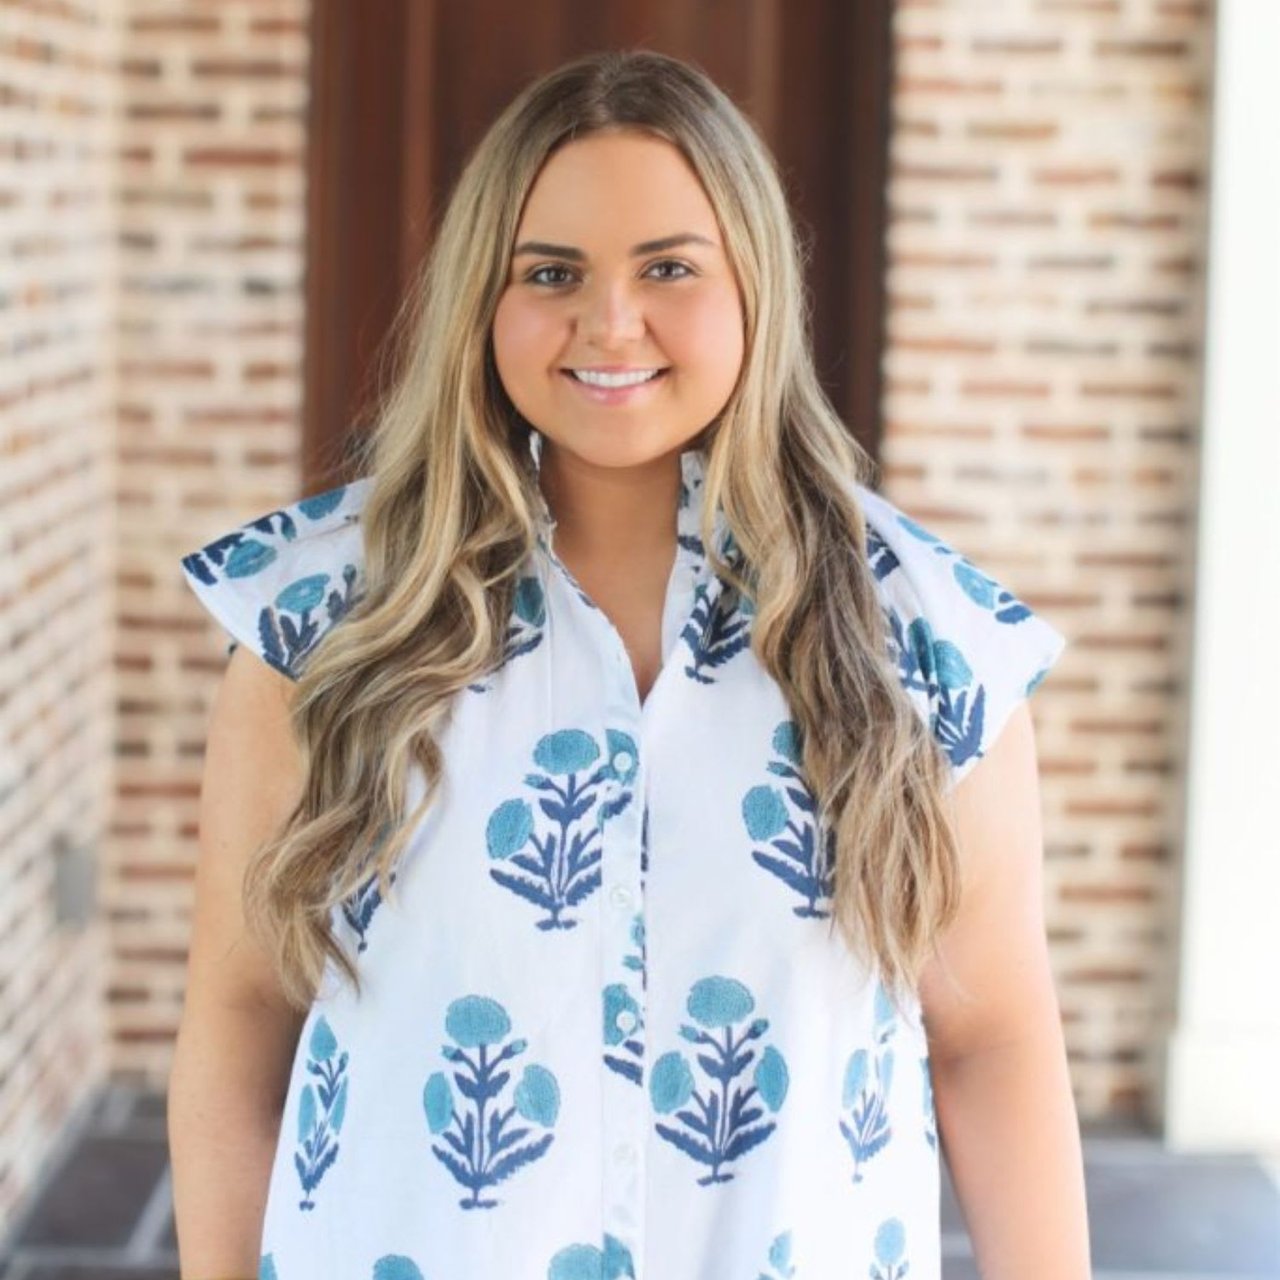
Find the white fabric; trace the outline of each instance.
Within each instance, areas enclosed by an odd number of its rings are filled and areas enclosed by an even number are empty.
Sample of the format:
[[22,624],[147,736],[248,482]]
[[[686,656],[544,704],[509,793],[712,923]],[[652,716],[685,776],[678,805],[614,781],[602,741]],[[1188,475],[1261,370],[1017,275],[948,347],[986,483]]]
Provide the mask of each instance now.
[[[397,866],[391,897],[380,901],[374,879],[334,919],[366,983],[360,1001],[330,973],[301,1030],[264,1215],[261,1276],[285,1280],[583,1280],[616,1276],[655,1280],[896,1280],[940,1277],[938,1152],[925,1037],[916,1001],[900,1016],[832,928],[828,878],[787,705],[749,649],[751,610],[712,573],[698,534],[705,459],[687,449],[662,629],[663,666],[642,707],[621,637],[554,554],[545,502],[500,669],[459,696],[444,739],[445,786]],[[1062,651],[1066,639],[979,569],[876,493],[860,487],[890,656],[961,778]],[[229,634],[289,675],[360,590],[363,480],[259,517],[182,558],[187,581]],[[735,553],[722,511],[716,511],[716,544]]]

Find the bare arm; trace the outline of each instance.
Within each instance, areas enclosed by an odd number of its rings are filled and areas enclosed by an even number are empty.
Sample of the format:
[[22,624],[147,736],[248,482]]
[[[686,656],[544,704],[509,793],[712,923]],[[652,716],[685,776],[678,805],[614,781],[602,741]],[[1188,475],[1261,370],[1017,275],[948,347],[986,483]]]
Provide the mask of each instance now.
[[935,965],[924,976],[921,989],[941,1141],[983,1280],[1088,1280],[1091,1270],[1083,1165],[1078,1124],[1044,928],[1040,795],[1032,719],[1026,701],[1018,704],[993,748],[956,788],[956,815],[966,879],[961,912],[941,944],[949,967],[974,1000],[961,1003]]
[[253,852],[290,812],[301,786],[299,762],[288,724],[288,681],[242,646],[234,651],[215,700],[208,733],[200,809],[200,844],[195,881],[195,903],[185,997],[168,1089],[168,1133],[182,1280],[217,1280],[258,1275],[263,1211],[293,1055],[305,1016],[284,1002],[268,958],[245,931],[240,899],[243,872]]

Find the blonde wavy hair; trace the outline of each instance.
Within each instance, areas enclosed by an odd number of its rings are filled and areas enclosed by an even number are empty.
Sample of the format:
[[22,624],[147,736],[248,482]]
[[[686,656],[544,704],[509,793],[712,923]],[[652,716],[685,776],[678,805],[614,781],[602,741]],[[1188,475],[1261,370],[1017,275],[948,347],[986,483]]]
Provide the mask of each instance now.
[[[745,306],[745,353],[738,384],[722,412],[699,437],[707,454],[701,535],[715,572],[755,607],[750,648],[789,701],[833,876],[831,925],[879,976],[899,1008],[958,908],[959,862],[948,797],[949,763],[895,675],[866,548],[865,519],[854,489],[877,470],[825,397],[812,364],[804,271],[810,250],[800,239],[769,149],[732,102],[698,67],[651,50],[611,50],[568,62],[522,90],[493,124],[468,159],[393,328],[397,366],[356,455],[357,469],[371,478],[361,518],[365,554],[363,594],[306,658],[295,687],[291,721],[306,768],[302,795],[282,827],[253,857],[243,886],[246,921],[273,954],[287,1000],[303,1010],[315,996],[328,958],[361,994],[360,975],[330,927],[334,908],[376,876],[383,899],[391,897],[394,864],[439,789],[442,759],[436,732],[447,722],[452,697],[500,665],[518,577],[536,542],[538,481],[528,450],[529,425],[513,407],[497,375],[490,334],[524,202],[544,162],[560,146],[598,130],[636,130],[676,145],[697,174],[716,212]],[[427,783],[420,805],[404,821],[407,771],[416,763]],[[716,505],[722,506],[737,549],[723,560],[712,537]]]

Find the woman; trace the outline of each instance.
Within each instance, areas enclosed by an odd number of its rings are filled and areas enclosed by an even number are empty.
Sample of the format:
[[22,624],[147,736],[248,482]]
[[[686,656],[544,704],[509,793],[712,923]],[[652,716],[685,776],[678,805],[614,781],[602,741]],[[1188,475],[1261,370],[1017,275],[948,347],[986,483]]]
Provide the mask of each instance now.
[[654,1280],[939,1276],[938,1141],[942,1138],[985,1275],[1084,1276],[1089,1266],[1076,1124],[1040,916],[1038,788],[1026,697],[1063,650],[1065,638],[964,557],[867,487],[874,465],[824,398],[811,365],[800,247],[775,166],[750,124],[697,68],[641,50],[578,59],[525,89],[494,124],[463,170],[411,303],[404,361],[362,454],[360,479],[235,528],[182,560],[187,579],[237,647],[211,725],[191,970],[170,1100],[177,1222],[188,1280],[250,1269],[271,1277],[648,1277]]

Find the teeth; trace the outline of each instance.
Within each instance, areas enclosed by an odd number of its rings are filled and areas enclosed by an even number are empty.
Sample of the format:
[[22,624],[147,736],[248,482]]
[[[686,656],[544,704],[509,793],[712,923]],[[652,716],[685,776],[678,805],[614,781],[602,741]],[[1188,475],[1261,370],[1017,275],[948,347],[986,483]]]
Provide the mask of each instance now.
[[616,374],[579,370],[573,370],[573,376],[587,384],[608,387],[617,387],[633,385],[647,381],[656,376],[660,370],[652,370],[645,372]]

